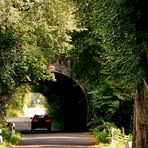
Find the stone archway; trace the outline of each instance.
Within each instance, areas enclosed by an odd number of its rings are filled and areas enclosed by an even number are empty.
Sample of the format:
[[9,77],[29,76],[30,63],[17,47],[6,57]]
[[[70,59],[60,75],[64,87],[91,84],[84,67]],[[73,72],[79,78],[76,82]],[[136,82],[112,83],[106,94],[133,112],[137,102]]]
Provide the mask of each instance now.
[[[85,92],[83,89],[77,82],[66,75],[58,72],[54,72],[54,73],[56,80],[55,82],[46,80],[44,81],[40,81],[40,87],[45,86],[47,87],[45,88],[49,88],[49,92],[46,95],[46,96],[50,101],[50,93],[53,93],[57,95],[60,99],[62,103],[61,104],[63,109],[64,119],[64,130],[67,131],[85,131],[87,126],[87,100]],[[41,91],[39,90],[38,90],[39,92]],[[41,93],[43,93],[42,91]]]

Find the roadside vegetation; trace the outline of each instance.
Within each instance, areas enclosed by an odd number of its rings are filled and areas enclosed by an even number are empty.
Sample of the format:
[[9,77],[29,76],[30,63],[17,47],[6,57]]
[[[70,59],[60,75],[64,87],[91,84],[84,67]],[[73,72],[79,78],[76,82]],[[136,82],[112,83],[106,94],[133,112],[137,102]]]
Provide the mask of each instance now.
[[12,129],[9,125],[8,127],[8,123],[6,121],[2,120],[0,120],[0,124],[1,134],[0,134],[2,137],[2,143],[0,143],[0,148],[8,148],[12,146],[10,145],[14,145],[18,144],[22,137],[22,134],[21,133],[16,131],[12,131]]
[[130,134],[125,134],[125,132],[120,129],[113,124],[112,125],[109,121],[109,123],[105,123],[102,125],[97,126],[96,128],[90,129],[90,132],[97,138],[100,143],[100,148],[108,148],[112,147],[117,148],[125,148],[125,144],[126,146],[127,142],[132,141],[132,135]]
[[128,141],[132,141],[133,120],[133,110],[132,112],[133,101],[121,101],[121,100],[117,98],[112,96],[108,96],[104,97],[100,96],[97,92],[89,92],[91,93],[87,96],[90,97],[91,97],[90,107],[94,108],[92,109],[90,113],[90,117],[88,125],[90,133],[91,133],[97,138],[101,145],[100,146],[101,148],[108,147],[112,147],[113,144],[114,146],[115,147],[120,147],[118,146],[125,148],[125,146]]

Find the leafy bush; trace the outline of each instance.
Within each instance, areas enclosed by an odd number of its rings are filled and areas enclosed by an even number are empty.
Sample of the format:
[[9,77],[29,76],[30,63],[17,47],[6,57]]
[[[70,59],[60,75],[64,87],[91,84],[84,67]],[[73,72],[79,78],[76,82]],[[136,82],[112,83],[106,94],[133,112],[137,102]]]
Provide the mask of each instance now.
[[101,124],[96,127],[92,129],[90,129],[91,133],[101,142],[105,143],[109,143],[111,140],[111,127],[112,127],[116,126],[112,123],[103,121],[102,119],[100,123],[99,121],[100,124],[102,121],[102,124]]
[[12,135],[10,142],[12,144],[16,144],[20,141],[22,136],[21,133],[17,132],[16,131],[14,135]]
[[132,139],[132,135],[126,135],[124,132],[124,128],[123,130],[123,131],[122,131],[113,124],[113,123],[102,121],[103,124],[101,124],[94,128],[90,129],[90,131],[100,142],[105,143],[111,143],[112,139],[117,142],[121,143],[125,143],[130,140]]
[[10,141],[11,139],[11,133],[10,128],[9,130],[6,126],[6,128],[3,128],[2,131],[2,135],[4,140],[6,141]]
[[12,144],[16,144],[20,141],[22,136],[21,133],[17,132],[16,131],[13,135],[11,131],[11,130],[7,125],[8,123],[6,121],[2,120],[0,120],[0,128],[2,131],[3,141],[4,141],[0,146],[0,147],[4,147],[3,148],[7,147]]

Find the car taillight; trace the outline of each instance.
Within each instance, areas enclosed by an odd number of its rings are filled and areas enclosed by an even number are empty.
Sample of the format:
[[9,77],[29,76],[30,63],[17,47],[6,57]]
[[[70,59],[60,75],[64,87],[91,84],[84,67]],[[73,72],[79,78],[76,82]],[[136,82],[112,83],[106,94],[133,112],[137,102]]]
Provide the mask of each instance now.
[[37,119],[33,119],[32,122],[38,122],[38,120]]
[[51,119],[46,119],[45,122],[51,122]]

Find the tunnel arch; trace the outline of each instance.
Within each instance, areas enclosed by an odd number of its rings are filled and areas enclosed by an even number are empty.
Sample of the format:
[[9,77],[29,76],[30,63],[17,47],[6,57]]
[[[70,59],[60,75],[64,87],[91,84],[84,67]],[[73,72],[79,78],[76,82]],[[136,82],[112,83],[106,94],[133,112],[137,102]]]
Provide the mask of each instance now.
[[[39,87],[35,90],[46,96],[49,101],[50,101],[50,94],[53,93],[57,95],[59,97],[61,101],[61,105],[63,109],[64,119],[63,117],[64,125],[64,130],[67,131],[85,131],[87,128],[87,117],[88,107],[86,94],[82,87],[73,79],[66,75],[58,72],[54,72],[55,77],[56,81],[51,81],[43,80],[39,82]],[[48,88],[48,92],[47,90],[45,95],[44,87]]]

